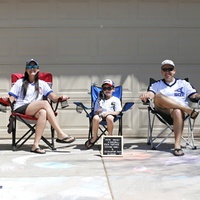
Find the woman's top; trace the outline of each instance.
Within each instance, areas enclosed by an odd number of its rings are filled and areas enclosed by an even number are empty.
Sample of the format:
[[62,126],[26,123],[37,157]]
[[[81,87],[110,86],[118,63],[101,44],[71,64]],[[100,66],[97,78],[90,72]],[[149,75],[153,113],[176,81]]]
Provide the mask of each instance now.
[[15,110],[20,107],[26,104],[30,103],[34,101],[42,100],[44,96],[45,97],[47,97],[53,91],[50,87],[45,81],[41,80],[39,80],[39,94],[37,98],[37,93],[35,90],[35,84],[33,83],[29,83],[27,90],[27,92],[25,98],[23,98],[22,86],[23,82],[23,78],[18,80],[17,80],[13,86],[8,94],[11,96],[15,97],[16,101],[16,102],[14,105],[14,110]]

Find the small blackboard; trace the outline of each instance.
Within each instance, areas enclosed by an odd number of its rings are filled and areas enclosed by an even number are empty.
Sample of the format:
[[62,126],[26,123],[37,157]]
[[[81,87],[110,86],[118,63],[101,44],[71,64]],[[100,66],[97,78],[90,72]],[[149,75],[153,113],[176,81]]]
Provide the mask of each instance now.
[[101,154],[103,156],[123,156],[123,136],[104,136],[102,137]]

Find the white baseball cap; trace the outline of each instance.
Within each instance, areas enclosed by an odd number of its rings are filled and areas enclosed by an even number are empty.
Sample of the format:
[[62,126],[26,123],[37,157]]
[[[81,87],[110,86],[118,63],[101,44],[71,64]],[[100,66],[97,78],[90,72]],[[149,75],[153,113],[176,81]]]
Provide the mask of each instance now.
[[164,60],[161,64],[161,69],[164,65],[168,64],[174,67],[175,69],[175,65],[173,61],[168,59]]
[[111,86],[112,87],[114,87],[114,82],[112,80],[108,79],[107,79],[103,81],[102,86],[105,84],[107,84]]

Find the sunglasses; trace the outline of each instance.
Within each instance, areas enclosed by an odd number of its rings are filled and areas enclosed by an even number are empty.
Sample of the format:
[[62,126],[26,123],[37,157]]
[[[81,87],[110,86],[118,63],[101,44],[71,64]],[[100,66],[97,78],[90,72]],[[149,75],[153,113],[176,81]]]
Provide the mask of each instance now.
[[175,69],[173,68],[162,68],[162,71],[166,72],[169,71],[167,72],[172,71]]
[[30,69],[35,68],[33,69],[38,69],[40,67],[37,65],[33,65],[35,66],[26,66],[26,69]]
[[114,88],[112,87],[103,87],[103,91],[109,90],[110,91]]

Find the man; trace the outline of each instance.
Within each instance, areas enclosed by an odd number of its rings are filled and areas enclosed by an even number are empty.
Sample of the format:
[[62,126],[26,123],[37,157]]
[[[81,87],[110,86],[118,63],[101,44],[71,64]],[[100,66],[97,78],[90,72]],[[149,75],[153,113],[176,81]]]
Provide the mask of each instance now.
[[173,124],[175,139],[174,150],[173,154],[176,156],[183,156],[184,154],[181,148],[181,136],[183,131],[184,123],[184,117],[185,113],[191,116],[192,119],[194,119],[198,116],[199,112],[196,110],[189,107],[188,104],[187,98],[191,98],[198,99],[200,98],[200,94],[198,94],[196,90],[192,87],[190,83],[184,80],[178,79],[174,77],[176,72],[175,65],[172,60],[164,60],[161,64],[161,73],[163,76],[165,78],[154,83],[148,88],[147,92],[141,95],[140,99],[145,102],[149,99],[153,99],[155,107],[158,113],[162,114],[163,113],[173,120]]

